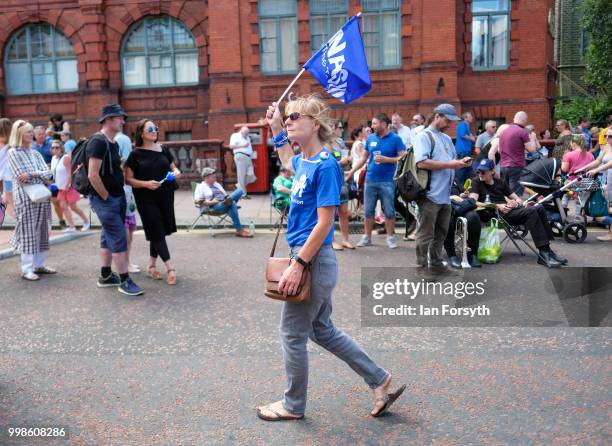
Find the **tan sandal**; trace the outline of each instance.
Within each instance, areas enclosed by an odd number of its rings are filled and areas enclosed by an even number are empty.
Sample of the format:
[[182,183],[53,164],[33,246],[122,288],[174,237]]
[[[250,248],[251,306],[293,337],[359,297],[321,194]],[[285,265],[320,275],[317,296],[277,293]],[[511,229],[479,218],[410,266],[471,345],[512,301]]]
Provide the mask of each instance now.
[[166,278],[166,283],[169,285],[176,285],[176,271],[173,269],[169,269],[168,271],[168,275]]
[[167,276],[166,281],[168,285],[176,285],[177,281],[177,279],[175,269],[168,269],[167,272]]
[[161,275],[159,271],[157,270],[155,266],[148,266],[147,272],[147,276],[155,280],[161,280]]

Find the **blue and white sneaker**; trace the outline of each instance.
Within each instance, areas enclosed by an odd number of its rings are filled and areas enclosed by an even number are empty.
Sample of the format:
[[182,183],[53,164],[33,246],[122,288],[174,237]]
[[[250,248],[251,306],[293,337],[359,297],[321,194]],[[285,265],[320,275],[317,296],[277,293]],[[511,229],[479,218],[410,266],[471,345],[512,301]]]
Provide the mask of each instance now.
[[129,276],[125,281],[121,283],[118,289],[119,292],[130,296],[136,296],[144,294],[144,290],[142,288],[135,284],[133,280]]
[[100,276],[97,281],[97,286],[102,288],[105,287],[117,287],[121,285],[121,282],[119,277],[116,273],[112,272],[108,277],[104,278]]

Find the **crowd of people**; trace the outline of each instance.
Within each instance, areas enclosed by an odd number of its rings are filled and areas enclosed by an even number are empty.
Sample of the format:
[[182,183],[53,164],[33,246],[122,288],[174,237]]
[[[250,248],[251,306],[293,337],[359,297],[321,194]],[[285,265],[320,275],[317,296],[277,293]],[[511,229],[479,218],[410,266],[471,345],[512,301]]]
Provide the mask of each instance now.
[[[575,127],[562,118],[556,122],[554,140],[546,129],[538,133],[524,111],[517,112],[511,124],[483,121],[481,132],[474,132],[475,115],[467,110],[459,117],[451,104],[440,104],[428,118],[417,112],[406,126],[400,113],[378,113],[367,123],[352,130],[350,150],[343,138],[344,122],[332,122],[332,136],[326,148],[344,172],[337,213],[340,235],[332,238],[332,250],[364,248],[374,243],[373,233],[377,222],[389,248],[396,249],[395,220],[398,213],[406,220],[405,241],[416,241],[417,264],[437,267],[459,266],[451,240],[457,215],[468,216],[470,264],[480,266],[475,254],[483,213],[471,213],[486,196],[508,219],[526,224],[540,253],[538,261],[552,267],[565,263],[550,248],[551,234],[549,221],[540,213],[536,219],[524,205],[525,191],[519,180],[524,167],[537,159],[557,158],[563,175],[599,177],[609,198],[612,192],[612,152],[609,135],[612,131],[612,116],[606,128],[591,127],[590,119],[582,118]],[[161,182],[166,172],[181,176],[169,151],[157,143],[158,128],[152,120],[139,122],[133,140],[122,132],[125,114],[118,104],[107,107],[100,121],[102,130],[89,138],[87,150],[91,171],[91,207],[101,220],[109,214],[101,239],[103,266],[99,286],[125,282],[130,293],[143,291],[128,276],[141,270],[130,258],[132,236],[136,228],[136,213],[140,214],[151,251],[146,273],[157,280],[162,277],[155,264],[158,256],[165,263],[168,283],[176,283],[176,272],[165,238],[175,231],[173,200],[175,181]],[[68,233],[76,230],[74,214],[78,215],[83,232],[89,230],[91,223],[87,215],[77,204],[81,196],[71,185],[71,153],[77,145],[68,122],[55,113],[46,127],[0,118],[0,178],[6,210],[18,222],[13,244],[20,253],[33,254],[47,251],[49,230],[41,228],[50,215],[49,205],[56,213],[62,229]],[[200,210],[206,209],[230,216],[238,237],[253,237],[240,222],[238,200],[247,199],[246,187],[256,180],[253,167],[253,151],[248,127],[244,126],[231,135],[229,146],[233,153],[237,174],[237,189],[229,194],[217,180],[217,172],[211,168],[203,169],[202,181],[195,189],[194,199]],[[431,172],[427,194],[410,203],[403,202],[393,181],[398,160],[409,147],[414,151],[418,167]],[[304,180],[284,165],[272,185],[276,199],[274,206],[284,213],[289,211],[294,193],[302,190]],[[364,218],[364,234],[355,245],[350,239],[348,198],[358,198]],[[49,202],[33,203],[27,196],[28,184],[50,185],[56,186]],[[23,278],[36,280],[44,265],[38,257],[22,267]],[[573,219],[587,223],[580,200],[574,200]],[[608,215],[593,218],[594,223],[609,227],[612,217]],[[452,121],[458,122],[454,141],[447,133]],[[118,276],[109,275],[109,259],[114,259]],[[289,142],[295,154],[302,148],[294,141]],[[562,205],[568,208],[571,195],[565,194]],[[611,231],[598,240],[612,241]],[[121,225],[109,216],[123,216]],[[448,255],[442,258],[443,247]]]
[[[604,128],[590,128],[590,119],[582,118],[574,129],[567,120],[559,120],[556,126],[557,138],[552,139],[550,130],[537,132],[524,111],[517,112],[512,123],[499,125],[495,120],[485,121],[479,135],[472,132],[475,120],[474,114],[468,111],[458,117],[452,105],[443,104],[435,109],[428,120],[421,114],[414,115],[408,125],[403,125],[401,113],[393,113],[390,120],[384,113],[376,114],[369,123],[356,128],[351,132],[352,146],[349,150],[342,139],[342,121],[334,122],[334,138],[327,149],[338,162],[344,173],[337,216],[342,242],[332,241],[333,250],[354,249],[348,235],[347,191],[356,191],[364,213],[364,234],[355,246],[361,248],[373,244],[372,234],[376,223],[384,224],[377,232],[386,235],[386,245],[392,249],[398,246],[394,229],[397,212],[405,219],[407,231],[404,240],[416,240],[417,265],[444,270],[447,264],[458,269],[461,263],[455,252],[454,242],[456,218],[461,215],[467,219],[469,262],[471,266],[481,266],[476,254],[482,225],[495,216],[490,212],[480,212],[486,199],[509,224],[526,226],[538,251],[538,263],[557,268],[568,261],[553,251],[550,244],[553,240],[551,217],[542,206],[531,207],[524,204],[527,194],[534,193],[521,186],[520,178],[524,168],[534,161],[555,157],[560,167],[559,174],[570,181],[577,176],[598,177],[601,184],[606,185],[606,196],[612,198],[612,145],[608,133],[612,134],[612,117],[608,118],[608,126]],[[418,167],[431,172],[429,188],[425,196],[411,203],[405,203],[399,196],[393,178],[398,160],[409,146],[414,150]],[[610,229],[611,215],[589,217],[583,213],[584,196],[568,193],[563,196],[563,206],[568,210],[570,198],[574,198],[573,221],[586,224],[590,218],[594,224]],[[451,121],[457,121],[455,143],[448,133]],[[290,186],[292,173],[283,168],[277,180],[286,178]],[[601,241],[612,241],[612,231],[596,238]],[[276,188],[279,184],[275,180],[275,193],[279,201],[284,194]],[[285,190],[286,206],[290,202]],[[607,214],[612,214],[610,205]],[[443,257],[443,247],[447,255]]]

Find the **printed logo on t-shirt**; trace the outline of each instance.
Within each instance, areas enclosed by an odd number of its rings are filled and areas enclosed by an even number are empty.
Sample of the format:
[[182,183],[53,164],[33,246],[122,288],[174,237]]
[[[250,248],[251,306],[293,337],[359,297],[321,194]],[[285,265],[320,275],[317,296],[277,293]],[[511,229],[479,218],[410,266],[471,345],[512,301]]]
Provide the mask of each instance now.
[[370,145],[371,147],[375,147],[377,146],[377,142],[376,141],[372,141],[371,143],[370,141]]
[[[291,194],[293,198],[297,197],[302,198],[302,195],[306,186],[307,178],[306,174],[302,174],[298,181],[294,181],[292,188],[292,192]],[[299,204],[301,204],[301,202],[300,202],[295,201]]]

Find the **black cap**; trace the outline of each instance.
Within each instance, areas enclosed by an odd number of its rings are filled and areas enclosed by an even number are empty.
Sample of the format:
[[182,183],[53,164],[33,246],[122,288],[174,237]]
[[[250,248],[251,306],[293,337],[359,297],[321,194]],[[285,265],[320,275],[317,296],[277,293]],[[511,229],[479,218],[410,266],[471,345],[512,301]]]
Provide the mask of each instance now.
[[99,119],[99,123],[101,123],[107,118],[119,116],[123,116],[126,121],[128,117],[123,108],[118,104],[110,104],[103,107],[101,115]]

